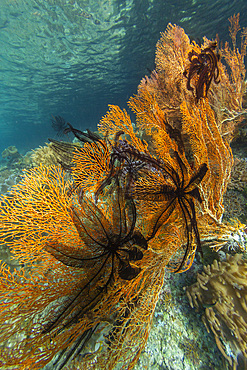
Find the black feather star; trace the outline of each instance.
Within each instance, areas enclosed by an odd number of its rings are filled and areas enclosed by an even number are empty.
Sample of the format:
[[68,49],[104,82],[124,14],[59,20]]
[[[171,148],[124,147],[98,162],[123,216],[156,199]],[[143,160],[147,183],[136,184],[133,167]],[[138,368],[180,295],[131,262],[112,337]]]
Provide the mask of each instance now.
[[202,254],[201,242],[197,225],[195,205],[194,201],[202,202],[198,186],[204,177],[208,169],[205,163],[200,166],[197,172],[188,180],[186,174],[186,167],[178,153],[175,151],[174,155],[178,165],[178,172],[171,165],[163,163],[153,159],[155,165],[151,170],[147,171],[144,167],[139,172],[138,180],[132,183],[129,193],[133,199],[146,201],[157,202],[161,204],[160,210],[150,219],[150,229],[146,237],[147,241],[153,239],[158,231],[168,220],[175,210],[181,217],[184,222],[184,227],[186,235],[186,244],[182,247],[183,253],[178,262],[173,264],[172,271],[177,272],[184,272],[189,268],[192,262],[190,256],[194,256],[193,249],[193,243],[195,242],[198,251]]
[[196,97],[197,103],[201,97],[202,98],[206,97],[212,80],[217,84],[221,81],[218,80],[219,74],[218,62],[221,57],[213,51],[217,48],[217,42],[212,42],[209,46],[201,51],[201,53],[198,53],[193,50],[188,54],[190,65],[185,70],[183,74],[187,79],[187,89],[192,91],[194,90],[190,83],[195,76],[195,83]]
[[68,125],[64,118],[58,115],[59,116],[52,116],[51,121],[53,129],[56,131],[58,136],[61,136],[65,134],[65,130],[67,129]]
[[95,194],[95,201],[97,202],[98,197],[103,191],[105,187],[109,185],[113,182],[120,184],[121,187],[124,193],[125,198],[131,198],[129,191],[131,187],[132,182],[136,181],[139,175],[139,171],[142,169],[149,169],[154,166],[159,162],[146,153],[142,153],[132,145],[125,139],[120,139],[120,136],[125,133],[122,131],[118,131],[115,136],[114,141],[114,145],[111,146],[111,150],[109,166],[109,172],[107,173],[105,178],[99,186]]
[[[141,271],[140,267],[135,266],[133,262],[141,260],[143,256],[143,251],[147,249],[147,243],[145,239],[139,231],[135,230],[136,218],[136,209],[133,200],[125,200],[119,187],[113,195],[113,201],[107,212],[107,217],[105,212],[97,206],[89,199],[85,197],[79,197],[79,206],[74,206],[71,210],[71,216],[74,224],[83,245],[77,247],[63,244],[58,241],[53,241],[46,245],[46,250],[58,260],[67,266],[82,269],[84,273],[80,284],[76,286],[72,294],[64,301],[58,315],[47,320],[47,322],[44,327],[44,334],[59,326],[63,328],[67,327],[78,321],[84,314],[94,307],[117,279],[130,280],[134,279]],[[109,214],[113,218],[108,218]]]

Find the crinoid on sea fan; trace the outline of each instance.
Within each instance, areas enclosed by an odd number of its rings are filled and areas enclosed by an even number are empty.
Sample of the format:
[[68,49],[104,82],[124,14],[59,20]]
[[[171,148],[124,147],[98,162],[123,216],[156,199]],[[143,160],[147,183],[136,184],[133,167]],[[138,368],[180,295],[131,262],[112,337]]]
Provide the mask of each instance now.
[[[237,222],[231,226],[222,223],[224,195],[230,179],[233,160],[230,142],[246,111],[242,107],[242,97],[245,89],[244,74],[244,58],[246,46],[246,33],[242,34],[242,44],[240,53],[234,42],[238,28],[238,15],[231,18],[230,31],[234,47],[232,51],[226,43],[220,60],[214,52],[214,44],[205,38],[203,47],[191,42],[182,28],[169,24],[157,45],[156,70],[142,80],[135,95],[127,103],[136,116],[135,129],[127,112],[113,105],[99,123],[98,133],[82,132],[57,117],[54,122],[66,132],[72,132],[81,143],[76,147],[65,142],[52,141],[51,147],[62,166],[38,167],[26,172],[22,181],[1,199],[0,215],[1,243],[9,247],[13,257],[21,265],[14,270],[2,263],[0,271],[0,320],[1,330],[0,367],[11,369],[42,369],[48,362],[55,369],[133,369],[147,341],[153,315],[166,270],[182,273],[190,268],[198,250],[202,256],[204,244],[209,245],[218,250],[246,226]],[[192,84],[196,90],[196,100],[190,90]],[[245,249],[243,237],[239,246]]]
[[194,77],[195,81],[196,100],[199,101],[200,98],[206,97],[210,86],[212,81],[218,84],[220,81],[218,80],[219,74],[218,62],[220,57],[219,54],[215,54],[215,50],[217,46],[217,42],[212,42],[209,46],[202,50],[198,53],[194,50],[188,53],[188,58],[190,62],[189,66],[184,70],[184,75],[187,79],[187,89],[193,91],[193,87],[191,86],[191,82]]

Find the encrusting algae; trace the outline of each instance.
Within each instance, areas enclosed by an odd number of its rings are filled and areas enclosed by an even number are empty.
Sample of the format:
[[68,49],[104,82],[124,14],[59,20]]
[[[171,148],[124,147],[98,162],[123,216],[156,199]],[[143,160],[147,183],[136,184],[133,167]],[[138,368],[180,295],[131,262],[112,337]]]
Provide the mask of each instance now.
[[[217,42],[205,39],[201,47],[190,40],[182,28],[169,24],[157,45],[156,70],[142,80],[137,95],[130,99],[129,106],[136,115],[136,131],[128,113],[116,106],[111,106],[98,125],[99,134],[83,133],[62,121],[65,131],[72,131],[80,142],[72,155],[72,146],[52,141],[52,146],[59,157],[62,166],[40,166],[26,172],[22,181],[11,190],[9,194],[1,198],[0,223],[2,242],[8,245],[14,258],[19,261],[21,267],[12,271],[2,262],[0,289],[1,293],[0,312],[1,334],[0,367],[11,369],[40,369],[53,360],[54,369],[96,369],[133,368],[146,344],[154,311],[163,282],[165,271],[184,272],[191,267],[197,250],[203,256],[203,244],[209,240],[216,250],[220,249],[235,232],[244,235],[245,225],[228,226],[222,223],[224,194],[230,179],[233,160],[230,143],[245,114],[242,107],[242,98],[246,87],[244,61],[247,39],[246,30],[242,34],[241,51],[236,48],[236,35],[238,27],[238,15],[231,18],[230,32],[233,42],[233,51],[228,45],[216,52]],[[99,337],[91,354],[81,355],[94,336]],[[241,248],[245,249],[243,236]]]

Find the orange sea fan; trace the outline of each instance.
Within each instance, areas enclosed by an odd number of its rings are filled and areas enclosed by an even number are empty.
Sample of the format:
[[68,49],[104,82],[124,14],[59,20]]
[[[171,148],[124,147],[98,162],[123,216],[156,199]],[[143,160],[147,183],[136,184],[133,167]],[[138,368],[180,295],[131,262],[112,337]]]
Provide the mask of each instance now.
[[199,187],[204,201],[203,206],[203,213],[206,212],[216,221],[221,221],[224,209],[223,206],[223,197],[226,191],[230,178],[233,161],[232,151],[228,143],[224,141],[215,119],[215,115],[209,104],[208,100],[202,100],[196,105],[190,107],[189,109],[185,102],[181,104],[181,110],[183,117],[183,131],[187,136],[189,141],[191,153],[193,157],[195,168],[198,168],[202,163],[206,163],[208,167],[208,172],[206,175],[204,180]]
[[153,140],[149,140],[149,150],[153,152],[154,149],[158,157],[163,160],[168,162],[176,167],[176,161],[173,161],[172,154],[173,151],[183,151],[183,143],[181,139],[179,130],[171,126],[164,111],[160,108],[155,95],[144,89],[139,89],[137,95],[130,98],[128,105],[133,110],[136,115],[136,120],[139,131],[146,133]]
[[202,208],[216,220],[221,220],[223,213],[223,197],[230,179],[231,169],[233,164],[232,153],[231,149],[221,130],[221,126],[217,124],[216,116],[207,99],[202,99],[197,103],[184,101],[180,106],[180,131],[176,128],[172,127],[163,111],[159,106],[154,95],[144,89],[139,89],[138,95],[130,98],[129,105],[137,115],[137,124],[140,129],[148,134],[150,138],[152,153],[165,163],[169,163],[176,171],[179,171],[178,164],[174,157],[174,152],[179,151],[189,176],[205,162],[208,167],[208,172],[200,185],[204,202]]
[[121,110],[118,106],[113,105],[109,105],[109,110],[105,116],[101,120],[98,125],[98,131],[111,140],[112,144],[116,134],[122,130],[125,135],[126,140],[132,144],[138,150],[145,153],[147,150],[147,143],[138,138],[134,131],[132,123],[130,117],[125,110]]
[[[122,341],[122,346],[130,349],[118,327],[125,327],[128,332],[129,322],[136,322],[136,317],[127,319],[125,312],[128,308],[130,316],[136,305],[131,308],[131,300],[140,301],[142,293],[146,297],[140,313],[146,310],[152,315],[157,298],[157,289],[153,289],[153,295],[147,291],[151,286],[144,283],[154,275],[145,272],[154,261],[151,255],[143,258],[143,269],[137,266],[142,255],[134,245],[142,245],[144,240],[134,228],[135,220],[134,204],[132,200],[126,201],[129,205],[126,209],[125,200],[120,196],[118,203],[114,194],[98,207],[90,200],[78,198],[76,193],[69,198],[66,191],[69,187],[64,184],[65,174],[59,169],[41,167],[28,172],[21,183],[2,201],[4,205],[0,213],[2,229],[5,233],[5,242],[10,244],[15,258],[28,263],[29,270],[22,269],[11,272],[4,264],[0,268],[0,321],[2,329],[0,339],[5,342],[5,348],[1,348],[1,365],[10,368],[40,369],[54,357],[61,350],[61,367],[64,362],[63,357],[70,359],[75,348],[84,346],[84,342],[102,321],[109,322],[110,329],[108,339],[112,344],[111,349]],[[147,336],[141,337],[137,340],[133,337],[130,342],[138,349],[145,341]],[[110,250],[109,240],[116,244],[112,252],[119,254],[117,258],[107,255]],[[151,318],[138,329],[146,331],[151,322]],[[111,370],[114,356],[109,356],[107,368]],[[134,353],[128,355],[129,361],[133,360]],[[14,342],[15,346],[11,350],[8,344]],[[155,263],[166,263],[164,258]],[[158,273],[165,274],[161,267]],[[136,267],[128,262],[135,261]],[[93,250],[92,243],[98,243]],[[100,252],[104,244],[106,249]],[[70,352],[65,353],[68,347]],[[30,230],[32,233],[24,234]]]
[[83,147],[75,151],[73,156],[72,163],[72,176],[74,180],[75,187],[79,187],[86,191],[87,190],[92,189],[96,186],[98,182],[102,181],[105,176],[109,171],[110,151],[107,144],[107,141],[102,139],[102,140],[90,143],[85,143]]
[[217,85],[212,84],[209,95],[208,94],[209,101],[216,115],[217,123],[225,140],[227,140],[229,144],[236,133],[238,127],[242,122],[247,113],[246,109],[243,109],[243,97],[246,92],[246,83],[245,79],[246,71],[244,59],[246,55],[247,39],[246,27],[241,30],[241,40],[239,50],[237,47],[237,37],[238,33],[241,29],[239,22],[239,14],[229,18],[230,24],[229,30],[232,41],[233,48],[231,48],[229,43],[225,42],[224,46],[220,48],[221,59],[218,64],[219,68],[219,75],[220,83]]
[[[166,71],[169,75],[166,79],[171,81],[176,76],[180,76],[181,73],[183,73],[185,66],[187,62],[187,54],[191,47],[190,40],[184,29],[176,25],[169,23],[165,31],[161,33],[161,37],[156,46],[156,64],[158,72],[161,71]],[[175,62],[174,68],[172,70],[168,68]]]
[[112,169],[110,165],[112,160],[112,156],[117,145],[117,141],[122,134],[125,141],[129,142],[133,146],[139,151],[143,153],[147,153],[147,143],[139,138],[135,133],[129,116],[125,110],[121,110],[118,106],[109,105],[110,108],[106,115],[102,118],[98,126],[99,132],[104,135],[103,139],[88,143],[85,143],[83,147],[75,150],[72,162],[72,176],[74,180],[74,187],[78,187],[86,191],[86,190],[95,191],[109,174],[111,175]]
[[[187,80],[184,76],[184,72],[189,69],[189,55],[192,53],[200,55],[203,50],[209,48],[215,40],[211,41],[204,37],[201,47],[195,41],[190,42],[189,38],[181,27],[176,25],[168,24],[166,31],[161,34],[161,38],[157,43],[155,63],[156,65],[156,70],[152,72],[151,76],[143,79],[138,87],[138,94],[140,101],[143,95],[147,92],[155,98],[156,102],[165,115],[166,119],[173,128],[181,129],[179,106],[184,100],[188,106],[195,102],[195,98],[191,92],[187,88]],[[230,34],[232,38],[233,46],[233,51],[227,42],[224,47],[220,47],[220,41],[216,40],[220,49],[215,53],[219,53],[221,57],[217,64],[217,69],[219,72],[218,83],[212,82],[208,91],[208,96],[209,102],[216,115],[217,124],[229,143],[232,139],[237,127],[242,121],[247,112],[242,108],[243,96],[246,90],[244,58],[246,54],[247,40],[247,34],[246,29],[242,29],[240,51],[236,46],[236,38],[237,34],[240,29],[239,22],[239,15],[230,18]]]
[[46,316],[61,305],[61,298],[71,294],[75,285],[80,281],[81,276],[77,273],[71,271],[53,258],[50,262],[50,268],[33,265],[33,271],[29,273],[23,269],[11,271],[8,267],[2,263],[0,273],[0,294],[1,298],[0,309],[0,317],[1,327],[0,342],[5,344],[1,345],[0,354],[0,361],[1,367],[20,369],[22,365],[25,369],[41,369],[62,347],[65,340],[69,346],[71,333],[63,336],[63,341],[57,337],[55,342],[52,338],[55,334],[42,334],[43,326]]
[[63,170],[59,167],[52,166],[50,167],[42,166],[26,171],[22,181],[12,188],[9,193],[1,198],[0,227],[2,236],[1,243],[7,243],[10,248],[15,258],[16,256],[22,262],[31,262],[37,259],[46,259],[46,253],[43,248],[47,240],[47,230],[49,230],[50,235],[55,238],[71,238],[76,242],[77,238],[75,229],[70,214],[69,208],[72,202],[68,195],[68,191],[71,184]]
[[[148,79],[142,81],[138,88],[138,94],[142,95],[142,90],[147,90],[154,96],[159,107],[165,114],[166,118],[173,127],[176,127],[179,115],[179,106],[183,100],[192,101],[194,96],[187,90],[186,85],[187,81],[183,74],[188,64],[188,54],[196,44],[191,44],[188,36],[182,28],[176,25],[169,23],[165,32],[161,33],[161,37],[156,46],[156,53],[155,62],[156,68],[150,78],[150,83]],[[199,45],[197,49],[201,50]]]

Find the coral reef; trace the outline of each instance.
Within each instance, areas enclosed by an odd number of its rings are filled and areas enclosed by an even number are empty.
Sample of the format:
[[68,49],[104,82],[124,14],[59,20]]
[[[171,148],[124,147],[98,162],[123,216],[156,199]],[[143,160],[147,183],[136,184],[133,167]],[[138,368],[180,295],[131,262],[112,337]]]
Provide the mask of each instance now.
[[[234,45],[239,16],[231,18],[230,31],[233,43],[233,51],[227,44],[221,52],[228,65],[227,69],[214,53],[216,43],[205,38],[203,47],[191,42],[181,27],[170,25],[157,44],[156,71],[140,83],[137,95],[130,99],[129,106],[136,115],[136,130],[133,126],[128,112],[112,105],[97,126],[100,134],[83,133],[68,124],[68,128],[79,140],[78,148],[75,144],[53,142],[35,152],[33,160],[41,165],[25,172],[24,178],[6,195],[1,198],[0,217],[1,242],[9,247],[13,257],[22,266],[11,271],[7,265],[2,264],[0,274],[0,341],[5,344],[0,349],[0,366],[12,368],[39,369],[51,362],[54,369],[77,368],[133,369],[147,341],[154,312],[167,270],[180,273],[190,270],[198,250],[203,256],[203,246],[208,244],[217,251],[228,243],[240,240],[241,248],[245,250],[245,226],[238,221],[231,225],[222,223],[224,210],[223,199],[230,180],[233,161],[230,143],[245,112],[242,107],[242,97],[245,86],[244,77],[244,58],[246,45],[246,33],[242,34],[241,52]],[[198,66],[198,76],[193,72],[193,56],[209,64],[206,70]],[[85,353],[86,346],[97,335],[91,353]],[[187,353],[195,344],[188,338]],[[57,117],[58,125],[64,129],[64,121]],[[58,163],[72,174],[70,178]],[[193,363],[200,361],[195,354]]]
[[192,269],[182,274],[166,273],[162,290],[161,290],[154,314],[152,326],[146,346],[134,370],[151,369],[156,370],[165,369],[169,370],[182,369],[188,370],[195,369],[214,369],[216,370],[227,369],[227,360],[222,356],[215,343],[214,336],[208,334],[202,321],[197,312],[188,305],[188,298],[182,287],[192,279],[195,273],[195,267],[200,267],[193,265]]
[[[19,182],[22,177],[22,170],[26,168],[30,168],[32,166],[31,153],[30,151],[24,154],[25,155],[20,155],[17,150],[18,155],[10,158],[10,160],[7,160],[7,166],[5,159],[2,161],[0,169],[0,193],[2,194],[6,194],[9,190],[10,192],[11,187],[15,185]],[[15,149],[12,151],[16,153]]]
[[247,261],[243,259],[242,254],[236,254],[233,256],[227,255],[225,261],[219,263],[216,259],[212,265],[204,266],[204,271],[197,275],[197,282],[191,286],[186,288],[191,307],[199,308],[200,306],[205,308],[205,312],[203,318],[203,322],[205,323],[207,330],[211,329],[214,334],[217,345],[220,350],[234,368],[236,368],[238,362],[237,358],[240,353],[245,359],[245,367],[247,363],[247,308],[246,304],[247,294],[247,283],[246,279],[247,267]]
[[0,182],[0,190],[1,194],[5,194],[9,191],[11,190],[12,186],[16,185],[20,180],[21,178],[21,172],[14,170],[4,170],[6,171],[1,171]]

